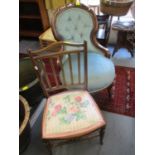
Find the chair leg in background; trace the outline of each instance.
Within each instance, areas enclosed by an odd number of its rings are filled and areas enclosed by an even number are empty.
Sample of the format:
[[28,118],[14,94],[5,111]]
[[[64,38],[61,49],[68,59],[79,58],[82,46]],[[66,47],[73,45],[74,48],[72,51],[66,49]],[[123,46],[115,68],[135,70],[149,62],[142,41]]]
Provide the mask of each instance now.
[[128,50],[130,53],[133,59],[134,55],[134,51],[130,48],[128,48]]
[[112,83],[107,89],[109,99],[111,99],[111,95]]
[[118,51],[119,47],[117,47],[117,44],[113,51],[112,56],[113,57],[117,51]]

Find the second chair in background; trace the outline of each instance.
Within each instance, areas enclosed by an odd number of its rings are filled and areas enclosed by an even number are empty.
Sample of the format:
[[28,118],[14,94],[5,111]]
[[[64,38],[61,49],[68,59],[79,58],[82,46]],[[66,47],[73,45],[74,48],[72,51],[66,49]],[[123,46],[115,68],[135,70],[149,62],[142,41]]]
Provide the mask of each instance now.
[[[81,43],[84,41],[87,41],[88,55],[88,88],[89,92],[95,92],[100,90],[105,89],[110,87],[114,79],[115,75],[115,68],[113,63],[110,59],[110,55],[108,49],[102,46],[97,42],[96,38],[96,34],[98,29],[98,25],[96,16],[92,10],[86,6],[82,4],[78,5],[72,4],[68,5],[58,9],[55,13],[55,15],[52,21],[52,30],[56,40],[60,41],[64,40],[65,41]],[[77,69],[73,69],[73,77],[76,77],[77,73]],[[67,69],[67,61],[64,65],[64,69]],[[68,77],[66,81],[66,82],[70,84],[70,80]],[[68,47],[67,46],[66,50],[71,49],[73,48]]]

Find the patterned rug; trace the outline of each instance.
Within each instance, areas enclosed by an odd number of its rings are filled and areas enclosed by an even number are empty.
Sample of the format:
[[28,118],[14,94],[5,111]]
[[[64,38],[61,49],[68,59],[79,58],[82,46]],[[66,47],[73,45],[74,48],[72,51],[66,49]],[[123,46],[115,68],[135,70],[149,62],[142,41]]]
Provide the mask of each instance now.
[[112,85],[111,94],[111,99],[109,99],[107,90],[103,90],[93,95],[94,98],[101,109],[107,111],[125,115],[133,117],[135,116],[135,69],[133,68],[124,67],[116,66],[116,77]]

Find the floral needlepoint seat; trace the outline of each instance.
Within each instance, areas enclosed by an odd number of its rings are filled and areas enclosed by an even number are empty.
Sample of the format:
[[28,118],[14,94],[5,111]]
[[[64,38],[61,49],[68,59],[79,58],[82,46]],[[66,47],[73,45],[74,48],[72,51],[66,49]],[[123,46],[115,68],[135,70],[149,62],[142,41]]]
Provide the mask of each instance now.
[[46,106],[43,117],[43,124],[42,137],[46,139],[47,138],[69,138],[81,135],[85,135],[85,134],[95,130],[104,125],[105,125],[105,122],[96,104],[93,99],[89,94],[87,91],[83,91],[79,90],[81,91],[69,91],[52,96],[48,98]]

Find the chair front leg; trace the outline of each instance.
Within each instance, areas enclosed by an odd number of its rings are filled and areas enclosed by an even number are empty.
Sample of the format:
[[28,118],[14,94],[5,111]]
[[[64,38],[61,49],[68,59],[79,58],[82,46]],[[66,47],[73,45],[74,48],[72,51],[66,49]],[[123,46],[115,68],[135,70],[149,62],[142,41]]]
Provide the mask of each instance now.
[[100,131],[100,144],[102,145],[103,144],[103,140],[105,132],[105,126],[101,128]]
[[48,150],[49,154],[49,155],[53,155],[52,150],[52,145],[50,141],[51,140],[43,140],[43,142],[46,146]]

